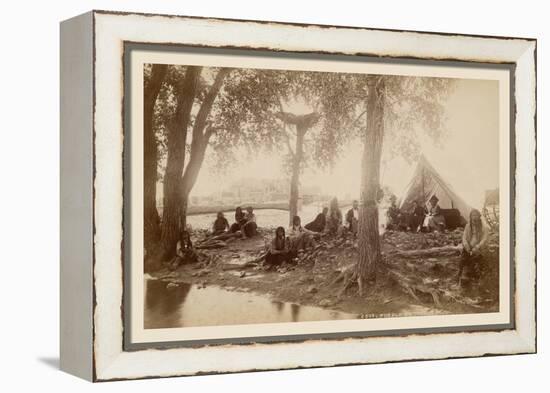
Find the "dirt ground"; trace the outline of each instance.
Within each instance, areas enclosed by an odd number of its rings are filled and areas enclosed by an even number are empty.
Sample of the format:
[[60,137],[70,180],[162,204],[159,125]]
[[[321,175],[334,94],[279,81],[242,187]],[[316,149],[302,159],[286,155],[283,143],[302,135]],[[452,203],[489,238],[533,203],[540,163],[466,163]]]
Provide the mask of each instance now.
[[[457,285],[457,275],[460,258],[459,249],[462,233],[462,229],[441,233],[416,233],[388,231],[382,235],[382,247],[383,263],[378,267],[377,280],[369,286],[362,297],[358,295],[356,285],[344,290],[343,272],[351,272],[357,259],[357,242],[351,238],[321,238],[315,249],[299,254],[298,263],[291,265],[284,265],[275,270],[266,271],[262,263],[254,264],[250,263],[263,254],[272,237],[272,231],[260,229],[258,236],[248,239],[230,239],[223,248],[199,251],[199,262],[181,265],[174,270],[166,266],[150,275],[167,282],[196,284],[200,287],[215,285],[235,291],[248,291],[267,296],[274,300],[318,307],[358,314],[360,318],[491,312],[498,310],[498,235],[492,234],[479,265],[479,277],[464,285]],[[444,254],[430,257],[401,255],[404,251],[428,250],[447,247]],[[195,244],[205,237],[204,232],[195,233]]]

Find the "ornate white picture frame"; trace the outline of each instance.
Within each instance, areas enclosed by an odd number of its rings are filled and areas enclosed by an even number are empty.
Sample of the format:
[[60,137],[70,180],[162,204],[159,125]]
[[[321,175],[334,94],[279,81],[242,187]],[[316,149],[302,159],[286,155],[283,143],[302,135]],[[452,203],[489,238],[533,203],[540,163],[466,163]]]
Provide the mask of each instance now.
[[[266,370],[529,353],[536,351],[536,39],[478,36],[250,21],[93,11],[61,23],[61,369],[91,381],[99,381]],[[173,53],[184,50],[214,50],[218,53],[268,53],[274,63],[279,56],[315,62],[327,59],[394,66],[404,65],[446,65],[461,69],[496,69],[506,72],[505,82],[509,93],[504,102],[510,109],[508,114],[510,143],[507,151],[509,188],[507,212],[510,221],[507,263],[510,268],[506,277],[508,309],[497,322],[460,320],[460,316],[450,325],[426,325],[422,316],[401,327],[338,328],[286,332],[280,328],[267,333],[233,334],[232,338],[201,340],[200,335],[185,340],[175,334],[165,339],[133,341],[130,333],[133,302],[129,290],[133,275],[132,254],[136,241],[130,238],[131,224],[127,211],[134,197],[128,175],[132,168],[128,154],[133,147],[128,143],[138,132],[129,127],[128,82],[131,78],[132,56],[148,53]],[[144,57],[142,63],[155,62]]]

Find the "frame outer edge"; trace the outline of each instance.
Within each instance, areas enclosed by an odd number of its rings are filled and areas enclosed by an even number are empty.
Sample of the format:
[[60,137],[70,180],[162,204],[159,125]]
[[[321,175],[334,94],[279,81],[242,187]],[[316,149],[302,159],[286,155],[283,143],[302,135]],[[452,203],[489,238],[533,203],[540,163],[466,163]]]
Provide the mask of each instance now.
[[93,199],[92,140],[93,118],[92,110],[93,92],[92,50],[93,42],[92,31],[93,13],[89,12],[60,23],[60,29],[60,369],[89,381],[93,380],[92,350],[93,342],[92,298],[93,286],[92,258],[93,252]]
[[[517,315],[518,332],[526,347],[526,353],[537,353],[537,218],[536,214],[537,210],[537,109],[537,40],[529,43],[524,53],[517,61],[518,66],[526,71],[518,74],[525,78],[525,90],[515,101],[525,101],[526,113],[520,113],[516,120],[516,145],[525,144],[526,153],[529,159],[524,161],[523,165],[528,165],[528,176],[517,175],[516,188],[524,191],[519,193],[515,196],[523,194],[525,199],[528,199],[528,204],[520,214],[516,216],[516,221],[524,220],[528,236],[523,236],[518,232],[516,240],[516,248],[519,240],[520,246],[525,248],[532,254],[533,260],[516,261],[526,265],[523,269],[525,274],[530,275],[515,285],[532,285],[532,287],[524,289],[528,299],[520,299],[524,304],[521,315]],[[532,214],[527,214],[526,209],[533,207]],[[521,203],[516,200],[516,205],[521,207]]]
[[[502,354],[525,353],[532,353],[536,351],[536,309],[523,314],[521,324],[516,332],[516,344],[522,347],[516,347],[515,352],[507,353],[502,352]],[[532,104],[532,94],[536,94],[536,41],[529,39],[524,39],[525,50],[524,54],[528,53],[531,57],[526,61],[531,69],[527,71],[530,74],[526,77],[535,79],[531,89],[525,91],[529,97],[529,104]],[[101,372],[99,378],[94,375],[94,380],[110,380],[125,379],[146,378],[149,376],[137,376],[131,377],[119,375],[117,376],[112,375],[119,373],[113,369],[118,369],[119,361],[124,361],[121,357],[120,353],[116,358],[112,358],[110,364],[105,366]],[[532,274],[534,270],[534,275],[528,278],[533,280],[535,284],[534,291],[529,294],[528,299],[529,303],[528,306],[536,305],[536,266],[534,261],[525,261],[529,265],[525,271],[523,272]],[[524,113],[529,116],[534,115],[534,128],[530,127],[525,130],[528,135],[525,137],[530,139],[530,141],[534,140],[534,152],[536,155],[536,98],[535,96],[534,107],[534,112]],[[93,14],[112,16],[118,14],[113,12],[94,11]],[[528,230],[530,235],[533,229],[536,236],[536,214],[533,218],[534,227]],[[120,17],[131,15],[144,16],[153,16],[151,15],[130,13],[128,14],[117,15]],[[157,375],[157,377],[166,376],[179,376],[187,374],[183,371],[182,373],[165,375]],[[535,177],[534,182],[534,188],[536,193],[536,160],[534,166],[534,173]],[[492,38],[504,41],[511,38],[503,37],[485,37],[488,38]],[[528,242],[525,247],[531,252],[533,244]],[[467,357],[476,356],[499,355],[497,354],[487,354],[483,355],[467,355]],[[186,19],[199,19],[201,18],[185,17],[180,17],[184,21]],[[432,32],[427,32],[426,35],[437,35],[440,33]],[[274,24],[288,26],[293,24],[278,23]],[[455,35],[458,37],[468,37],[468,35]],[[536,258],[536,249],[535,247],[533,256]],[[529,203],[533,202],[530,196],[529,198]],[[533,206],[536,208],[536,198]],[[533,69],[535,74],[533,78],[532,73]],[[519,62],[521,58],[517,58],[516,61]],[[527,147],[529,150],[532,146],[528,145]],[[218,371],[217,373],[224,373],[224,371]],[[533,122],[533,117],[528,120]],[[225,373],[230,372],[236,372],[234,371],[225,371]],[[405,359],[398,361],[407,361],[406,357]],[[477,38],[482,38],[484,37],[473,36]],[[395,35],[399,33],[394,30]],[[236,371],[238,372],[242,372],[247,370]],[[95,61],[95,51],[94,53],[94,63]],[[420,360],[429,360],[427,359],[417,359]],[[368,28],[364,28],[365,30],[369,30]],[[519,315],[515,317],[519,319]],[[256,370],[248,370],[251,371],[258,371]],[[95,69],[94,71],[94,78],[95,76]],[[95,99],[95,92],[94,94],[94,101]],[[95,44],[95,37],[94,40],[94,46]],[[156,377],[153,374],[152,377]],[[531,282],[528,283],[530,286]]]

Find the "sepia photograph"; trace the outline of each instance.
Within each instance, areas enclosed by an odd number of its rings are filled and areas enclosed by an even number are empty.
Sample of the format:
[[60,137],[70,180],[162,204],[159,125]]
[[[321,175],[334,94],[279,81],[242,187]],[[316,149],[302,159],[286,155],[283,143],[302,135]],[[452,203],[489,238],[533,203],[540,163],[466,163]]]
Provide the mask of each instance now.
[[480,36],[456,29],[454,33],[430,31],[431,17],[424,32],[356,25],[333,25],[110,11],[91,11],[60,23],[60,172],[59,361],[61,370],[94,382],[470,358],[482,363],[492,356],[537,353],[537,94],[537,39],[505,35]]
[[[144,62],[140,68],[143,145],[142,152],[142,266],[135,282],[141,281],[139,323],[143,331],[166,332],[172,329],[226,327],[229,336],[248,337],[253,326],[316,326],[310,322],[383,320],[396,321],[409,317],[433,317],[442,326],[453,326],[453,317],[477,314],[487,316],[503,313],[509,318],[510,260],[502,257],[503,229],[507,240],[509,229],[507,207],[501,209],[501,182],[510,167],[501,165],[502,140],[509,137],[508,109],[509,93],[501,78],[447,76],[443,73],[392,73],[392,68],[377,64],[384,73],[280,69]],[[344,332],[364,330],[354,323]],[[340,331],[335,324],[326,331]]]

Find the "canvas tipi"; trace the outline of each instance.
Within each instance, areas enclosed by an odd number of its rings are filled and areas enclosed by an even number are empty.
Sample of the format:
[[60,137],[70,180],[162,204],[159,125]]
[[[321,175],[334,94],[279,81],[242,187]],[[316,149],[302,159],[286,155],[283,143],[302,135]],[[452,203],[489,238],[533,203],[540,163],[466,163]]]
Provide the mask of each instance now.
[[443,209],[457,209],[460,213],[463,219],[468,219],[471,208],[443,179],[423,155],[421,156],[411,180],[405,190],[400,201],[399,207],[404,211],[408,211],[412,209],[412,202],[415,200],[419,202],[424,206],[434,194],[439,200],[439,206]]

